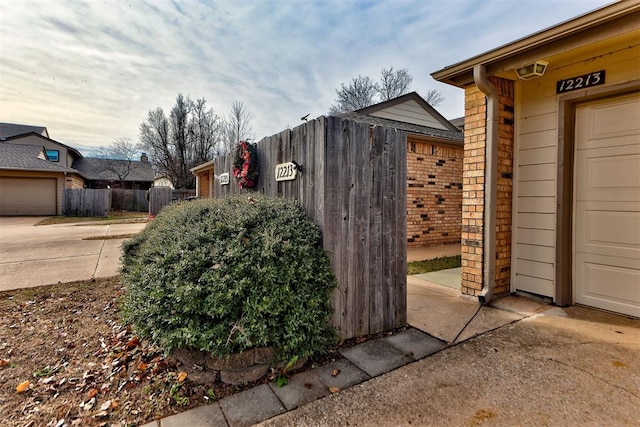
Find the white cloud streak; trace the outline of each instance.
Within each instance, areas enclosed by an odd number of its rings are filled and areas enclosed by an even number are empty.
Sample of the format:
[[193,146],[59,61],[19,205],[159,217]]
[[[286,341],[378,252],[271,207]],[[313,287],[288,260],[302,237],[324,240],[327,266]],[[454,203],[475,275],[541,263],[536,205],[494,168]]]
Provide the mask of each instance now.
[[377,78],[383,67],[407,68],[414,77],[413,89],[423,93],[434,87],[445,94],[445,102],[438,108],[445,117],[452,118],[463,115],[463,91],[432,81],[429,73],[608,3],[601,0],[459,0],[447,1],[395,0],[328,1],[296,0],[138,1],[22,0],[4,5],[0,20],[0,121],[47,126],[53,138],[73,146],[94,147],[108,145],[119,136],[137,140],[139,127],[151,108],[171,109],[178,93],[204,99],[222,116],[236,99],[243,102],[251,114],[258,139],[299,124],[299,118],[309,112],[313,118],[326,113],[335,98],[335,88],[359,74]]

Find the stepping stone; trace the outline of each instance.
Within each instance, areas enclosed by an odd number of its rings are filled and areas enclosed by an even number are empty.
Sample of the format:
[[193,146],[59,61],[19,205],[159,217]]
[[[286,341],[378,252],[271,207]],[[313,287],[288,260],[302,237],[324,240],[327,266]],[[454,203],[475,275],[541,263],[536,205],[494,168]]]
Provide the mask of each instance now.
[[446,343],[440,340],[414,328],[411,328],[407,330],[384,338],[384,340],[399,350],[417,360],[418,360],[435,353],[447,347]]
[[256,387],[226,398],[220,401],[220,406],[228,422],[231,427],[240,427],[251,426],[287,411],[268,385],[263,384]]
[[395,348],[390,344],[381,339],[375,339],[346,349],[340,350],[340,353],[370,376],[374,377],[390,371],[413,361],[413,359]]
[[288,380],[288,384],[282,387],[278,387],[273,381],[269,386],[288,410],[291,410],[303,405],[319,399],[330,394],[327,387],[322,382],[313,370],[296,374]]
[[161,422],[162,427],[176,427],[191,426],[214,427],[227,427],[228,425],[220,408],[217,402],[207,405],[199,407],[162,419]]
[[[364,382],[370,379],[371,377],[347,359],[340,359],[315,369],[316,374],[327,389],[331,387],[336,387],[342,390]],[[336,371],[337,375],[333,376],[334,371]]]

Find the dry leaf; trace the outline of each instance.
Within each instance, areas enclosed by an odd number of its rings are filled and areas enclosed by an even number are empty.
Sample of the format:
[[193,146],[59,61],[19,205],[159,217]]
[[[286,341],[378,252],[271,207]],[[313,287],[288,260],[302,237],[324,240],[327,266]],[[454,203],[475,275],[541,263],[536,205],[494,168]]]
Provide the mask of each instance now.
[[329,391],[334,394],[337,393],[339,393],[341,390],[337,387],[329,387]]
[[336,369],[338,368],[334,369],[333,369],[331,374],[333,378],[334,377],[337,377],[339,375],[340,371],[340,369]]
[[148,364],[146,363],[141,363],[138,365],[138,369],[142,371],[143,371],[147,370],[148,366]]
[[622,368],[626,366],[623,362],[618,361],[614,361],[613,364],[613,366],[617,367]]
[[111,400],[106,400],[101,406],[99,410],[102,412],[102,411],[106,411],[111,408],[112,402]]
[[91,388],[87,393],[87,397],[90,399],[94,397],[98,394],[98,390],[95,388]]
[[178,374],[177,381],[181,383],[186,379],[188,374],[185,372],[183,371]]
[[30,381],[28,380],[26,380],[18,385],[16,388],[16,392],[18,393],[22,393],[28,390],[30,385]]
[[0,359],[0,367],[8,366],[10,363],[10,361],[5,359]]
[[127,350],[130,350],[134,348],[140,344],[138,337],[134,336],[127,342],[126,346]]

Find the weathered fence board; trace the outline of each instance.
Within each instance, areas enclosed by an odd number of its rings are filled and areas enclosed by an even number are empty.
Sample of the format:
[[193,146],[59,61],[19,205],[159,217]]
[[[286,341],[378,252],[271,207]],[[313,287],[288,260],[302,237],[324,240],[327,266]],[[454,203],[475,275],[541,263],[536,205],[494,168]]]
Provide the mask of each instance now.
[[153,215],[157,215],[164,206],[166,206],[172,202],[172,189],[169,187],[152,187],[149,191],[149,214]]
[[63,193],[63,215],[68,216],[90,216],[107,217],[111,209],[111,190],[107,189],[65,189]]
[[[322,230],[324,247],[330,253],[332,264],[339,286],[333,296],[334,311],[333,322],[344,339],[388,330],[406,325],[406,133],[392,129],[375,127],[336,117],[320,118],[264,139],[257,143],[260,174],[255,190],[267,195],[297,199],[308,214]],[[275,165],[290,161],[296,162],[303,167],[294,181],[275,182]],[[221,185],[217,178],[214,184],[214,196],[219,197],[231,194],[245,194],[251,191],[239,189],[233,176],[229,185]],[[232,171],[233,153],[215,160],[214,171],[216,175]]]

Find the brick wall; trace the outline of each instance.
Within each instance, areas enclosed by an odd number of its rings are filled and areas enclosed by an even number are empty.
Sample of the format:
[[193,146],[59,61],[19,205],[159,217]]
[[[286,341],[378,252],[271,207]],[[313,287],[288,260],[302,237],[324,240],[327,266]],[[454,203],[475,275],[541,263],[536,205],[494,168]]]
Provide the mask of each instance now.
[[418,247],[457,243],[460,242],[461,230],[462,184],[463,149],[421,141],[409,135],[407,141],[407,179],[408,183],[407,194],[407,231],[408,247]]
[[68,189],[83,189],[84,187],[84,180],[80,177],[76,175],[68,175],[65,179],[65,188]]
[[[462,294],[478,295],[482,289],[483,277],[484,190],[485,176],[486,112],[486,97],[475,85],[465,88],[465,116],[462,209],[462,226],[461,241],[462,263]],[[510,275],[512,186],[513,165],[514,115],[514,90],[512,81],[492,77],[491,81],[498,90],[499,98],[499,125],[497,201],[496,248],[496,294],[508,292]]]

